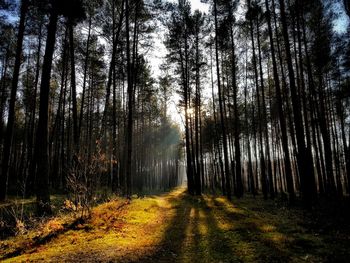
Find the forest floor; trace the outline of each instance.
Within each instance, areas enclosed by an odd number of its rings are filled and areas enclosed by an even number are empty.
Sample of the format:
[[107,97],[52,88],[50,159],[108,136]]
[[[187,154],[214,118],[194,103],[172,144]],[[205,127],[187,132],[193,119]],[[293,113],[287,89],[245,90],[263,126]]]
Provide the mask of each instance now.
[[30,230],[25,233],[0,241],[0,261],[9,262],[132,262],[295,262],[349,262],[350,254],[350,238],[348,224],[333,213],[331,218],[325,218],[321,211],[307,212],[300,208],[287,208],[280,203],[271,200],[265,201],[260,197],[254,198],[249,196],[239,200],[228,201],[226,198],[209,195],[198,197],[190,197],[182,187],[165,194],[140,198],[134,198],[130,201],[123,199],[116,199],[93,208],[90,218],[83,221],[75,220],[70,215],[61,215],[47,220],[38,228]]

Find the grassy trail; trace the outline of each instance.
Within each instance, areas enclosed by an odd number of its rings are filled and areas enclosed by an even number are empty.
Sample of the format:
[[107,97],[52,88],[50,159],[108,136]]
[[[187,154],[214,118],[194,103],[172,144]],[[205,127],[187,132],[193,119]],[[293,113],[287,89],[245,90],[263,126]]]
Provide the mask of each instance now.
[[327,262],[336,260],[345,262],[349,257],[349,237],[340,235],[335,239],[331,232],[321,235],[317,231],[309,229],[301,210],[277,207],[272,201],[264,201],[249,197],[231,202],[224,198],[207,195],[200,197],[191,197],[184,193],[184,189],[178,189],[169,193],[158,196],[134,199],[130,202],[120,199],[106,203],[94,208],[90,219],[80,224],[68,224],[65,217],[54,218],[45,223],[41,228],[23,235],[0,241],[0,261],[9,262],[25,262],[29,261],[56,262],[215,262]]

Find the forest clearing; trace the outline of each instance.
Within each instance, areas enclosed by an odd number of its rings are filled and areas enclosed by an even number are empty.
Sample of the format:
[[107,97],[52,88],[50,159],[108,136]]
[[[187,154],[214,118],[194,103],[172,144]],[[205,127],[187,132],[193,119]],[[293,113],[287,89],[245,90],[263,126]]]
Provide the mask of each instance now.
[[307,213],[301,208],[288,208],[274,201],[263,201],[261,197],[254,198],[250,196],[240,200],[229,201],[224,197],[209,195],[194,197],[187,194],[184,188],[179,188],[170,192],[155,196],[135,197],[130,201],[118,198],[93,208],[90,218],[74,221],[73,215],[63,215],[49,219],[39,227],[19,236],[0,241],[1,262],[146,262],[347,262],[350,255],[349,227],[344,218],[340,219],[329,211],[315,211]]

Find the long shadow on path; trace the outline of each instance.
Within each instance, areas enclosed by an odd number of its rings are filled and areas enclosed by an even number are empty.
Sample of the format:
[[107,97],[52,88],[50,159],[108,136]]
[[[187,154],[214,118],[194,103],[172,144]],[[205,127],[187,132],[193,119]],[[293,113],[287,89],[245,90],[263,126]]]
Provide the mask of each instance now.
[[217,262],[286,262],[290,261],[290,253],[284,239],[284,235],[280,233],[272,226],[262,218],[258,218],[243,209],[235,207],[225,199],[209,196],[193,197],[184,193],[180,195],[172,197],[169,201],[173,204],[174,216],[168,224],[161,243],[156,251],[152,254],[138,260],[137,262]]
[[172,203],[175,214],[165,231],[163,239],[159,247],[156,252],[144,258],[139,259],[138,262],[240,262],[241,260],[235,256],[232,249],[228,244],[225,234],[219,227],[212,210],[207,204],[203,197],[193,197],[184,193],[169,200]]

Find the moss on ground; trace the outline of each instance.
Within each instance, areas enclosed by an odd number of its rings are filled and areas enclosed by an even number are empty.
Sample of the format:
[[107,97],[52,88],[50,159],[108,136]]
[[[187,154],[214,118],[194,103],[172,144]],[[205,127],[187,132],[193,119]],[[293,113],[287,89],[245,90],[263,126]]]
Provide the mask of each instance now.
[[181,189],[176,189],[170,193],[142,198],[135,198],[130,201],[120,198],[100,205],[94,208],[90,218],[84,221],[78,221],[68,215],[57,217],[47,221],[38,228],[26,234],[0,241],[0,260],[11,262],[43,261],[48,262],[200,262],[312,262],[346,261],[350,255],[348,232],[338,236],[333,231],[321,232],[314,228],[309,228],[313,218],[300,209],[288,209],[271,201],[265,201],[258,198],[248,197],[230,202],[226,198],[207,195],[200,197],[190,197]]

